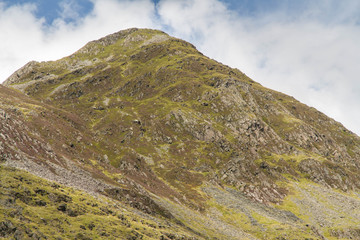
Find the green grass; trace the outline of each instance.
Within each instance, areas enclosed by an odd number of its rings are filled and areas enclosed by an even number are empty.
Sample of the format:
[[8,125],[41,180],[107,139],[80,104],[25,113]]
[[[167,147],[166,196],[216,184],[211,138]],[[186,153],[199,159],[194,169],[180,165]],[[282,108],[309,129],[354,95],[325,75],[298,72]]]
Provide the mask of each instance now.
[[[53,239],[61,238],[70,239],[125,239],[131,236],[143,237],[143,239],[158,239],[163,235],[170,234],[175,232],[181,236],[190,236],[190,233],[178,226],[172,224],[163,219],[155,219],[142,214],[138,215],[134,210],[119,203],[99,196],[95,197],[83,192],[41,179],[26,172],[5,167],[0,166],[0,202],[0,222],[11,222],[22,235],[23,239],[31,239],[32,234]],[[4,237],[10,238],[14,235],[14,231]],[[60,210],[61,206],[67,209]]]

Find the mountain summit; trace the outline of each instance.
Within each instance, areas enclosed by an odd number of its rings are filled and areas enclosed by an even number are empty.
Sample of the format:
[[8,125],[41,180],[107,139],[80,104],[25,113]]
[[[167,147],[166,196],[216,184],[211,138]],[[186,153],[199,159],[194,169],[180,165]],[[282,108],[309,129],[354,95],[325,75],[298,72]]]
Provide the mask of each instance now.
[[9,77],[0,88],[1,212],[0,237],[75,239],[313,239],[360,238],[360,138],[332,119],[286,95],[266,88],[255,82],[240,71],[221,64],[203,55],[191,44],[156,30],[144,29],[127,29],[89,43],[75,53],[58,61],[29,63]]

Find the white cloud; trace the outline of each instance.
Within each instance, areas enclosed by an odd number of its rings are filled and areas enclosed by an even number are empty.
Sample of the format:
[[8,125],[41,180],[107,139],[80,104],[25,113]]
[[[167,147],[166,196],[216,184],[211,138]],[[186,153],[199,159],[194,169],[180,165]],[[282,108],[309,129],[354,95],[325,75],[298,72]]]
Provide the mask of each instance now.
[[75,0],[63,0],[65,1],[61,1],[59,5],[60,5],[61,10],[60,13],[60,17],[63,19],[77,20],[80,16],[78,12],[79,8],[79,6],[76,2]]
[[27,4],[20,6],[16,6],[5,9],[5,5],[0,3],[0,49],[1,79],[3,79],[17,68],[19,63],[19,59],[28,59],[36,52],[29,46],[39,45],[42,41],[42,36],[41,29],[44,19],[36,19],[33,15],[36,6]]
[[[223,3],[218,0],[161,0],[158,4],[157,13],[151,0],[93,0],[94,10],[84,18],[78,18],[77,12],[71,11],[74,1],[64,0],[62,4],[62,18],[55,20],[51,26],[46,26],[43,19],[34,18],[35,5],[17,5],[6,9],[0,1],[0,64],[1,68],[0,81],[30,60],[54,60],[70,54],[78,49],[87,42],[125,28],[134,27],[163,28],[171,34],[191,42],[206,55],[226,64],[240,69],[255,80],[270,88],[287,93],[307,104],[313,106],[339,121],[352,130],[360,134],[360,112],[358,108],[360,104],[360,82],[358,78],[360,71],[357,65],[360,61],[360,13],[360,2],[353,0],[344,1],[326,0],[313,1],[307,0],[298,2],[298,8],[289,9],[288,5],[294,1],[284,1],[283,5],[274,10],[261,11],[257,16],[242,16],[230,9]],[[68,23],[65,18],[76,20]]]

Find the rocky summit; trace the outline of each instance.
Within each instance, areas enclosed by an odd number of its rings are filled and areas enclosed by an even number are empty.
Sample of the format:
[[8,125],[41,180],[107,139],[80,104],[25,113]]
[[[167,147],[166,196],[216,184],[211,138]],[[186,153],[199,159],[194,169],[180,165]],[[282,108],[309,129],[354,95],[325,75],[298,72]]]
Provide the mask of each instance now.
[[56,61],[44,62],[30,62],[10,76],[0,88],[0,238],[11,239],[260,239],[360,239],[360,138],[332,119],[286,95],[264,87],[252,80],[239,70],[228,67],[203,55],[191,44],[156,30],[144,29],[127,29],[89,43],[73,54]]

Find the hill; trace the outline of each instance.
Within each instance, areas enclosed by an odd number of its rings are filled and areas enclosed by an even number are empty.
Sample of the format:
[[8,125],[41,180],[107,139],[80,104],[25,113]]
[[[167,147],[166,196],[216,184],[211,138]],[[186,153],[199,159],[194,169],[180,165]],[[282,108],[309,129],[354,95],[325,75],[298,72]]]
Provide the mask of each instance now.
[[[253,81],[240,71],[221,64],[203,55],[191,44],[156,30],[144,29],[127,29],[89,43],[74,54],[57,61],[47,62],[30,62],[7,79],[0,89],[1,136],[2,186],[1,196],[3,237],[21,236],[30,238],[34,234],[52,239],[59,223],[68,222],[68,227],[58,234],[59,238],[95,239],[103,232],[107,238],[154,239],[318,239],[360,238],[360,207],[359,189],[360,139],[336,121],[284,94],[268,89]],[[103,224],[104,215],[109,224]]]

